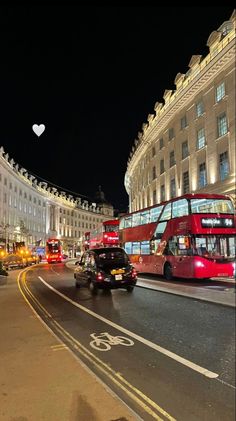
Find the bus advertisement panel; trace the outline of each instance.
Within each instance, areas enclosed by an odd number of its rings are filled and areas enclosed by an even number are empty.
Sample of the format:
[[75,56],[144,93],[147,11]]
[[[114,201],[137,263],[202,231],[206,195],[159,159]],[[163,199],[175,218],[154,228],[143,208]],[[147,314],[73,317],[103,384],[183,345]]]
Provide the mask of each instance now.
[[229,196],[210,194],[187,194],[185,195],[157,205],[125,215],[121,218],[119,227],[120,243],[130,257],[131,261],[138,272],[149,273],[164,275],[167,280],[177,277],[195,279],[204,279],[216,277],[235,277],[235,262],[236,222],[234,205]]
[[119,235],[118,231],[119,227],[119,220],[117,219],[113,219],[115,220],[111,220],[103,221],[94,231],[90,232],[89,243],[89,247],[90,249],[100,247],[105,247],[118,246],[119,244]]
[[61,243],[59,239],[54,239],[54,238],[52,239],[48,239],[46,242],[46,249],[45,247],[46,254],[46,258],[48,263],[57,262],[61,262],[62,260],[62,248]]

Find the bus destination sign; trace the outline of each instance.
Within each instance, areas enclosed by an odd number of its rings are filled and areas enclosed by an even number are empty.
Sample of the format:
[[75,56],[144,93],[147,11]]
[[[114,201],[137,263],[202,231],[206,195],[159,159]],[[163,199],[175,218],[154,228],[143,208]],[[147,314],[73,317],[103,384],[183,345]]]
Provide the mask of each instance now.
[[225,228],[230,228],[234,227],[234,222],[232,218],[202,218],[201,223],[202,227],[206,227]]

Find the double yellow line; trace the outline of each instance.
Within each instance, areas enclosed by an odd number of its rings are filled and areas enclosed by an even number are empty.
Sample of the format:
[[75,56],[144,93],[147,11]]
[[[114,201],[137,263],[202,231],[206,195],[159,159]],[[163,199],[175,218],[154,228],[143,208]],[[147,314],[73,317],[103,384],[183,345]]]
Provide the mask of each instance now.
[[[17,280],[19,289],[25,300],[41,321],[55,335],[54,330],[58,333],[60,335],[58,339],[63,338],[66,342],[70,344],[70,347],[78,352],[88,361],[92,364],[112,382],[126,393],[126,395],[134,401],[146,412],[156,420],[161,421],[167,420],[172,421],[177,421],[173,417],[138,389],[132,385],[118,372],[116,372],[109,366],[97,357],[89,350],[85,347],[67,331],[60,325],[37,299],[29,289],[26,280],[26,272],[33,269],[31,268],[23,272],[20,273]],[[53,327],[53,330],[44,322],[28,299],[32,301],[36,307],[42,312],[46,319],[48,319]]]

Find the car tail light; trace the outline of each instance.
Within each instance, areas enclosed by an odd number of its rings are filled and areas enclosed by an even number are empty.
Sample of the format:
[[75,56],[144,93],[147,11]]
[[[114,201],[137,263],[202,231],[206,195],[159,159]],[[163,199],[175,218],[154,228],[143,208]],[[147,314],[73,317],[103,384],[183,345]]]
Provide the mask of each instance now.
[[132,272],[131,274],[132,278],[136,278],[137,276],[137,272],[133,267]]
[[96,276],[96,280],[99,281],[103,281],[104,279],[104,277],[102,273],[100,272],[98,272]]

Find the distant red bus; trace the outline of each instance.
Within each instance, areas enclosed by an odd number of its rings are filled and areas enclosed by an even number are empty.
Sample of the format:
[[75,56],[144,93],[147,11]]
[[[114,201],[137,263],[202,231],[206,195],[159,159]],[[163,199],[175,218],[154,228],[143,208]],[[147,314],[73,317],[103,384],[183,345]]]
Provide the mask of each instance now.
[[90,237],[90,232],[85,232],[84,237],[84,249],[85,251],[89,249]]
[[130,257],[131,261],[138,272],[150,273],[164,275],[168,281],[174,277],[203,279],[217,277],[235,277],[235,246],[236,222],[234,205],[229,196],[213,194],[186,194],[186,195],[126,215],[121,218],[119,227],[120,243]]
[[119,220],[115,219],[113,220],[108,220],[101,223],[98,227],[98,228],[90,232],[89,239],[89,247],[90,249],[100,247],[105,247],[118,246],[119,244],[119,236],[118,232],[119,224]]
[[48,239],[46,242],[45,253],[46,251],[46,258],[48,263],[57,262],[61,262],[62,260],[62,248],[61,243],[59,239],[54,239]]

